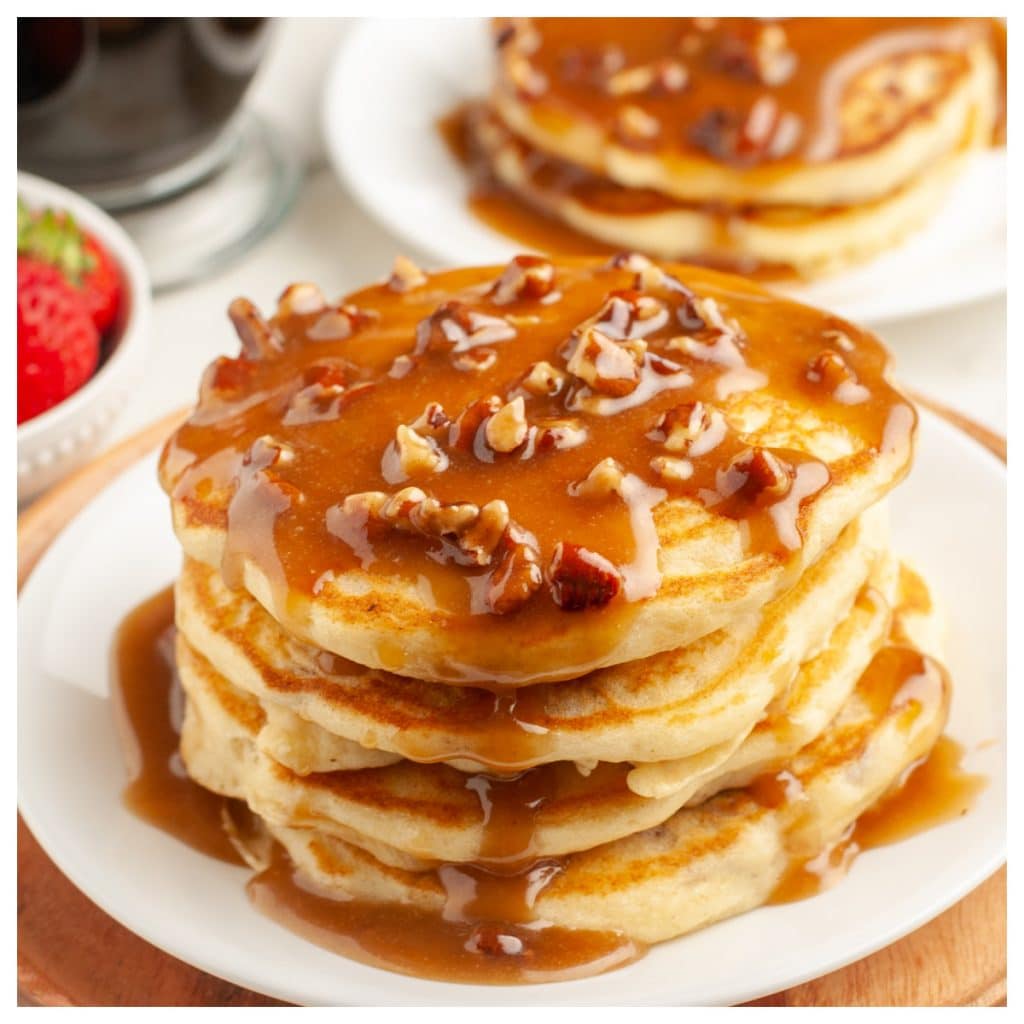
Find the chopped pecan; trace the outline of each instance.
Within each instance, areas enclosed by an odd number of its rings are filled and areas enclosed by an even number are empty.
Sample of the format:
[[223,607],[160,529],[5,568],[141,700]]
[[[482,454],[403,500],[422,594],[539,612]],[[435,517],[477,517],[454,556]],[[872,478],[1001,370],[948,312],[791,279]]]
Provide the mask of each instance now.
[[725,72],[739,78],[772,86],[781,84],[791,76],[796,67],[796,56],[789,48],[785,30],[777,24],[762,24],[750,30],[733,32],[722,37],[712,56],[714,63]]
[[519,396],[504,405],[489,417],[485,426],[485,439],[490,448],[499,453],[510,453],[525,443],[528,431],[528,425],[525,415],[525,406],[523,397]]
[[511,613],[524,606],[543,583],[543,576],[539,563],[539,555],[535,539],[528,533],[513,523],[509,525],[494,552],[497,564],[491,573],[486,596],[487,605],[492,613],[502,615]]
[[394,440],[388,444],[383,455],[381,468],[382,474],[388,483],[394,484],[403,482],[411,477],[443,472],[448,466],[448,457],[432,438],[423,436],[414,429],[405,425],[398,425]]
[[668,321],[668,308],[661,299],[632,289],[612,292],[602,309],[586,324],[596,327],[610,338],[621,341],[631,338],[642,338],[664,326]]
[[461,353],[480,345],[489,345],[509,340],[515,336],[515,328],[504,319],[475,311],[460,301],[452,300],[443,304],[417,325],[415,354],[420,355],[428,351],[441,351]]
[[776,24],[761,25],[755,46],[759,77],[764,84],[771,86],[779,85],[789,79],[795,69],[797,61],[796,55],[789,47],[785,29]]
[[324,361],[309,365],[303,374],[303,385],[291,398],[282,421],[288,426],[314,422],[320,422],[337,418],[343,408],[355,399],[373,390],[376,386],[371,380],[349,384],[348,379],[349,373],[346,364],[342,360]]
[[617,138],[627,146],[643,146],[651,143],[658,138],[661,128],[660,121],[636,105],[626,105],[621,110],[615,120],[614,130]]
[[740,495],[758,503],[772,503],[784,497],[791,490],[795,473],[793,467],[769,450],[761,447],[747,448],[734,457],[718,481],[718,490],[725,496]]
[[592,49],[571,48],[562,54],[559,63],[560,76],[566,81],[584,83],[603,90],[608,77],[620,71],[625,66],[625,55],[620,46],[609,44]]
[[475,401],[469,404],[448,427],[448,444],[450,448],[465,451],[475,451],[478,447],[477,438],[481,425],[504,404],[499,397],[493,395]]
[[327,302],[321,290],[313,283],[294,283],[284,290],[278,300],[277,315],[283,317],[294,315],[309,315],[320,311],[326,308]]
[[544,73],[539,70],[520,52],[510,52],[507,57],[504,64],[509,79],[520,97],[526,100],[537,99],[547,91],[549,83]]
[[638,385],[647,344],[641,339],[632,339],[623,343],[618,343],[596,327],[591,326],[584,329],[578,338],[567,366],[570,373],[584,382],[593,390],[601,394],[618,397],[632,393]]
[[650,463],[650,467],[658,476],[667,481],[677,483],[684,482],[692,477],[694,470],[693,464],[690,460],[667,456],[655,456]]
[[812,383],[822,385],[837,401],[852,405],[861,403],[869,397],[870,391],[859,382],[855,373],[840,353],[830,349],[825,349],[809,363],[806,373],[807,379]]
[[399,354],[393,361],[391,366],[388,371],[388,376],[394,379],[401,379],[408,375],[415,367],[416,361],[413,357],[407,354]]
[[306,386],[317,385],[326,390],[330,390],[335,393],[340,393],[346,386],[348,382],[348,369],[345,363],[341,361],[325,361],[310,364],[303,372],[303,381]]
[[371,319],[371,314],[349,304],[340,307],[326,310],[306,331],[307,338],[319,342],[325,342],[345,340]]
[[519,255],[512,259],[488,293],[495,304],[503,305],[522,300],[538,300],[549,294],[554,286],[555,276],[554,265],[548,260],[539,256]]
[[623,578],[614,565],[601,555],[577,544],[561,542],[556,545],[547,573],[548,584],[553,600],[563,610],[574,611],[604,607],[620,592]]
[[423,435],[437,438],[446,432],[451,422],[442,405],[437,402],[430,402],[416,419],[410,425],[414,430]]
[[283,347],[283,338],[274,326],[264,319],[250,300],[243,298],[237,298],[231,303],[228,310],[229,317],[242,344],[242,352],[246,358],[255,360],[272,358],[280,353]]
[[522,388],[531,394],[540,397],[554,397],[561,393],[565,386],[567,379],[566,373],[545,361],[539,361],[531,366],[521,384]]
[[622,466],[618,461],[610,457],[606,457],[596,464],[584,479],[573,483],[569,485],[569,493],[575,496],[592,498],[603,497],[621,492],[624,473]]
[[647,268],[653,265],[651,260],[642,254],[637,252],[620,252],[613,256],[609,261],[609,267],[616,269],[623,269],[638,274]]
[[587,441],[589,434],[587,428],[576,420],[561,420],[538,425],[534,439],[533,446],[533,451],[540,452],[552,450],[568,450],[578,447]]
[[459,536],[460,547],[478,564],[483,565],[487,564],[510,524],[510,514],[506,503],[498,498],[484,504],[475,519],[463,528]]
[[494,366],[499,355],[495,349],[488,347],[476,347],[452,356],[453,367],[461,372],[471,372],[482,373]]
[[844,382],[853,378],[853,372],[840,354],[830,349],[825,349],[816,356],[808,365],[806,372],[807,379],[813,383],[822,383],[829,392],[833,392]]
[[387,287],[393,291],[403,293],[420,287],[427,283],[427,275],[414,263],[403,255],[398,255],[395,259],[391,274],[387,281]]
[[669,58],[665,58],[651,63],[622,69],[612,74],[606,79],[605,88],[609,94],[619,97],[638,94],[659,95],[668,95],[679,92],[686,87],[689,76],[686,68],[680,61]]
[[685,453],[693,457],[699,457],[716,447],[723,440],[727,429],[725,419],[718,410],[700,401],[683,403],[665,412],[654,427],[647,435],[649,439],[661,442],[668,451],[676,453]]
[[847,352],[852,351],[855,347],[854,343],[844,329],[837,327],[831,327],[822,331],[822,337],[827,341],[837,348]]
[[236,358],[218,357],[205,369],[200,386],[200,396],[202,401],[215,397],[221,399],[228,399],[242,395],[250,386],[258,364],[242,355]]

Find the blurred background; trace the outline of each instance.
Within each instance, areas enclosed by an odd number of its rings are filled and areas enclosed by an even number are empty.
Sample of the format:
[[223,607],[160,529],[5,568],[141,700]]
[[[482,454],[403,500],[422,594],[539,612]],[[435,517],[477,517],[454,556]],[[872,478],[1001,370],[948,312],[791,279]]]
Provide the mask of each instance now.
[[[397,252],[419,257],[358,209],[325,159],[320,116],[325,79],[350,23],[345,19],[22,19],[18,21],[18,168],[57,181],[94,200],[117,219],[139,248],[155,288],[145,371],[120,411],[107,442],[128,435],[161,414],[192,401],[201,370],[214,356],[234,345],[224,312],[231,299],[242,294],[267,309],[290,281],[312,280],[331,297],[386,274]],[[957,309],[876,327],[897,354],[897,374],[916,388],[1001,432],[1005,432],[1005,298],[999,297]]]

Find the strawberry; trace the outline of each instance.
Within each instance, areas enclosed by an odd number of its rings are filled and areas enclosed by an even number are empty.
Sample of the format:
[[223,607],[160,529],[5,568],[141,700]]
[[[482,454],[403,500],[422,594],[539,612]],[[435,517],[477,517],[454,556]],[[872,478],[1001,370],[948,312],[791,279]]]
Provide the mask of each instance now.
[[102,334],[111,329],[119,311],[122,295],[122,282],[118,266],[97,238],[79,227],[70,214],[51,210],[29,211],[19,199],[18,208],[18,253],[55,266],[73,286],[81,292],[96,328]]
[[93,375],[99,359],[99,336],[82,291],[71,285],[57,268],[49,263],[19,255],[17,262],[18,352],[18,424],[38,416],[80,388]]
[[121,304],[122,284],[119,268],[109,253],[92,234],[85,233],[85,250],[92,257],[93,267],[83,275],[81,285],[95,326],[101,334],[106,334],[113,326]]

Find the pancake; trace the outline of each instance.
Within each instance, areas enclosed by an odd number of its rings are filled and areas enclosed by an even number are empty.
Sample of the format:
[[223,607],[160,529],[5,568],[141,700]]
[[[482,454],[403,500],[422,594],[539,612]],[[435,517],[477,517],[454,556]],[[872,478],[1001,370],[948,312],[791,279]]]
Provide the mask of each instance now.
[[292,286],[269,322],[244,302],[232,307],[244,354],[215,362],[206,375],[196,411],[167,444],[160,477],[172,500],[175,529],[188,556],[220,570],[228,585],[245,588],[291,635],[363,665],[441,682],[517,686],[570,678],[686,645],[756,611],[789,588],[851,522],[900,480],[909,466],[915,412],[884,379],[888,355],[873,336],[835,317],[784,300],[739,278],[627,256],[607,263],[518,259],[509,265],[428,275],[402,264],[390,280],[330,306],[313,286]]
[[638,250],[663,259],[700,259],[716,265],[786,268],[808,278],[835,273],[896,245],[927,222],[941,204],[972,152],[989,144],[995,95],[990,82],[983,78],[983,96],[990,104],[968,120],[959,146],[938,157],[912,179],[882,197],[852,206],[757,206],[687,205],[652,191],[627,188],[545,156],[511,134],[493,115],[474,117],[474,143],[493,179],[528,205],[579,232],[615,247]]
[[[496,24],[498,72],[490,104],[512,130],[538,150],[629,187],[652,189],[683,202],[832,207],[873,202],[900,189],[957,149],[985,87],[994,92],[993,27],[988,19],[884,18],[794,18],[767,25],[763,19],[501,19]],[[983,97],[985,116],[992,118],[993,99]]]
[[[481,774],[468,776],[446,765],[420,765],[405,761],[377,769],[296,775],[268,754],[259,735],[259,703],[242,695],[179,638],[178,665],[188,701],[182,736],[182,754],[190,774],[206,787],[244,800],[254,812],[276,824],[316,829],[360,845],[365,836],[375,848],[383,844],[421,861],[474,862],[551,857],[591,848],[660,824],[692,798],[698,789],[723,789],[741,771],[781,771],[798,751],[824,733],[887,638],[891,616],[890,604],[879,590],[867,586],[850,615],[838,625],[823,652],[800,667],[787,694],[757,731],[745,730],[723,757],[696,758],[697,764],[622,766],[600,764],[584,776],[570,763],[551,764],[507,779]],[[529,807],[530,828],[520,849],[513,834],[511,848],[489,849],[488,821],[510,808]],[[897,576],[895,564],[877,581],[893,593]],[[634,785],[630,775],[642,773],[644,786]],[[743,749],[756,734],[753,752]]]
[[886,509],[877,506],[851,525],[794,587],[759,613],[683,648],[599,671],[576,681],[532,687],[511,702],[484,690],[430,683],[371,670],[327,655],[287,635],[256,601],[226,587],[216,570],[187,559],[176,584],[176,619],[179,630],[193,648],[235,686],[257,698],[268,714],[263,747],[274,750],[273,756],[298,773],[370,765],[353,763],[353,749],[383,759],[402,757],[511,771],[546,762],[641,762],[694,757],[711,748],[738,742],[791,680],[798,665],[823,644],[847,611],[878,560],[887,538]]
[[[766,903],[794,866],[817,856],[841,840],[859,815],[900,782],[908,768],[926,755],[940,733],[948,711],[949,687],[941,667],[908,649],[889,647],[880,652],[828,730],[793,759],[782,777],[765,779],[765,785],[725,792],[696,807],[682,809],[659,826],[564,859],[536,897],[532,908],[536,919],[569,928],[620,931],[646,943],[666,940]],[[442,913],[449,899],[450,872],[426,870],[414,871],[384,863],[361,848],[313,829],[267,824],[271,834],[284,845],[301,874],[320,890],[346,899],[381,900]],[[890,661],[906,665],[892,677]]]

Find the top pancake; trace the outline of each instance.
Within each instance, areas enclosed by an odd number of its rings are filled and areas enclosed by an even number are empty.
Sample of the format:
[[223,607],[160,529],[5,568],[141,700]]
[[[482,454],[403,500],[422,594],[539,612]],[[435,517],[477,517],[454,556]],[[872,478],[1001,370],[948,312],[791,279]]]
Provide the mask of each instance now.
[[361,664],[429,680],[520,685],[564,678],[683,646],[762,606],[790,586],[851,521],[899,480],[909,465],[915,412],[886,381],[887,353],[872,335],[830,315],[789,302],[738,278],[683,266],[656,267],[640,256],[559,264],[522,256],[507,267],[473,268],[430,275],[402,265],[391,279],[330,306],[313,286],[292,286],[269,322],[244,302],[231,307],[244,353],[214,362],[204,379],[198,407],[167,445],[160,464],[179,536],[189,556],[220,569],[229,585],[245,587],[291,634]]
[[679,200],[814,206],[867,202],[892,192],[958,146],[979,100],[979,86],[993,90],[992,23],[987,19],[839,18],[747,19],[632,18],[626,19],[497,19],[498,70],[491,101],[508,126],[540,150],[629,186],[656,189]]

